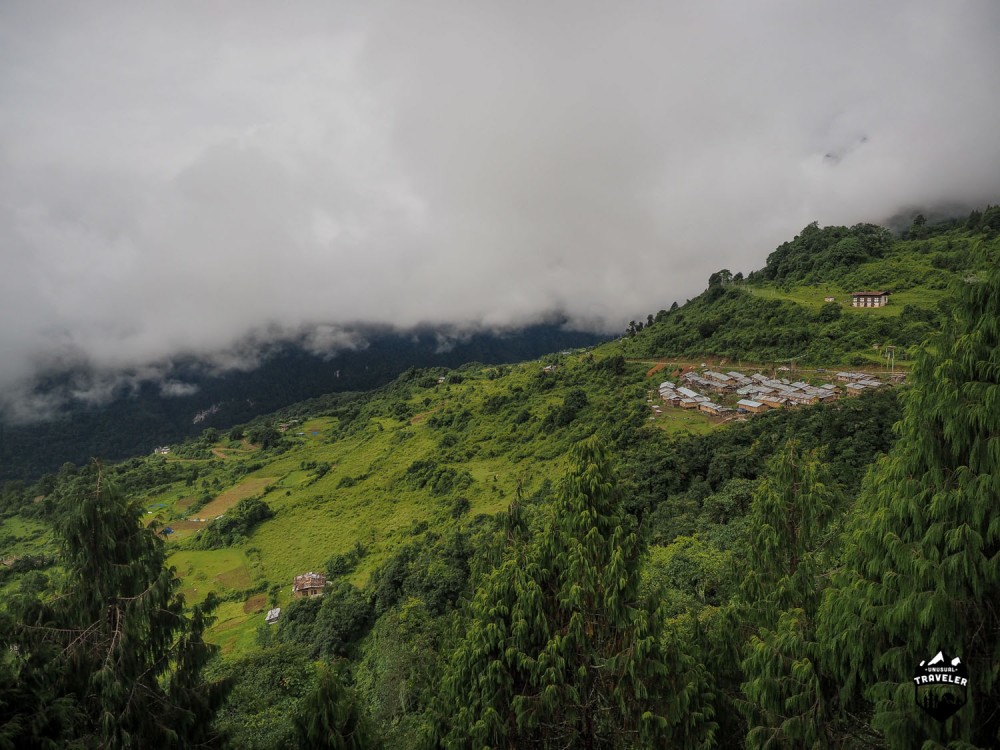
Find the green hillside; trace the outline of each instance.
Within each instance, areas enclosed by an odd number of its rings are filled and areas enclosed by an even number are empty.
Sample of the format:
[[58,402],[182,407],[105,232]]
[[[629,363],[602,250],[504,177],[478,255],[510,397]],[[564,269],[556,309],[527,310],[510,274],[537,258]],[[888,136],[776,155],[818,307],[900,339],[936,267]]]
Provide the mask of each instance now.
[[[950,222],[937,226],[912,228],[907,239],[894,239],[886,230],[869,225],[819,228],[814,224],[770,255],[766,267],[743,278],[725,269],[712,275],[708,289],[685,305],[649,316],[650,324],[641,326],[643,336],[636,336],[634,325],[624,348],[627,357],[681,357],[716,356],[735,361],[767,362],[795,358],[804,364],[857,366],[881,364],[887,346],[895,347],[897,361],[907,361],[919,344],[944,321],[950,304],[946,291],[956,279],[983,273],[1000,263],[1000,244],[995,230],[981,231],[982,217],[973,216],[969,222]],[[851,293],[863,291],[889,291],[889,305],[877,309],[852,307]],[[990,208],[987,218],[993,223],[997,210]]]
[[[839,703],[833,695],[859,661],[876,659],[862,648],[825,651],[819,632],[850,610],[876,620],[861,597],[862,555],[877,555],[865,524],[883,516],[874,499],[885,460],[900,439],[912,457],[918,415],[908,411],[909,433],[892,430],[903,414],[899,388],[889,386],[827,403],[722,418],[658,405],[657,386],[709,358],[749,372],[792,360],[810,383],[828,380],[827,370],[852,366],[878,373],[886,346],[895,346],[897,361],[914,367],[912,394],[931,392],[933,352],[975,344],[972,374],[955,371],[952,382],[977,381],[962,402],[983,418],[961,429],[978,436],[996,406],[995,281],[983,283],[1000,258],[1000,240],[981,214],[975,222],[913,227],[905,240],[870,227],[807,229],[746,279],[714,273],[709,289],[685,305],[656,315],[618,341],[507,367],[471,363],[458,369],[413,369],[377,391],[316,398],[224,433],[208,429],[198,439],[105,469],[159,535],[187,605],[212,603],[215,620],[205,637],[220,648],[208,676],[233,678],[234,688],[216,723],[236,747],[294,747],[295,723],[322,684],[363,713],[386,743],[409,747],[496,745],[545,736],[545,748],[592,731],[614,746],[846,746],[867,741],[903,747],[934,727],[908,715],[903,729],[885,723],[882,699],[859,686]],[[89,475],[70,465],[32,485],[9,483],[2,488],[0,592],[16,613],[60,587],[67,574],[55,533]],[[582,677],[618,665],[634,678],[636,649],[650,649],[639,688],[624,679],[586,684],[617,696],[600,707],[618,718],[586,731],[566,705]],[[997,526],[969,510],[964,548],[990,556],[978,597],[996,590]],[[997,687],[986,666],[991,640],[968,634],[952,645],[980,667],[975,695],[981,706],[996,706]],[[975,454],[977,481],[996,483],[995,452],[990,447],[956,448],[958,464]],[[312,570],[328,577],[323,597],[293,599],[292,578]],[[863,288],[893,292],[885,309],[851,309],[847,294]],[[956,732],[979,747],[996,724],[959,714]],[[905,398],[946,423],[959,408]],[[941,528],[907,543],[933,559]],[[988,631],[997,624],[971,598],[962,610]],[[544,643],[575,671],[542,668]],[[822,591],[845,596],[843,607],[821,615]],[[0,687],[29,666],[2,662]],[[318,664],[339,662],[334,685]],[[10,641],[18,626],[4,617],[0,632]],[[615,600],[622,591],[627,607],[578,603]],[[887,625],[885,643],[900,645],[901,634]],[[942,329],[952,330],[929,348],[921,343]],[[272,607],[282,608],[276,625],[263,622]],[[588,662],[587,643],[607,654]],[[872,684],[893,680],[883,671],[869,675]],[[914,656],[940,646],[912,643]],[[606,607],[615,624],[592,616]]]

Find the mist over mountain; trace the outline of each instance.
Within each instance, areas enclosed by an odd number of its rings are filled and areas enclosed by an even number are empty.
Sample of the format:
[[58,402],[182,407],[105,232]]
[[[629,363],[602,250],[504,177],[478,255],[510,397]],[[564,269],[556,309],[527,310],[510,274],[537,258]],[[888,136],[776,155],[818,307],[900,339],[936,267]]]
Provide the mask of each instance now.
[[[527,326],[562,312],[580,329],[621,330],[629,318],[696,294],[713,270],[758,268],[772,249],[814,219],[822,225],[884,220],[901,213],[983,205],[1000,193],[1000,105],[993,93],[1000,74],[1000,5],[984,0],[963,2],[711,3],[519,3],[402,2],[269,4],[65,3],[13,0],[0,6],[0,106],[0,399],[8,413],[43,408],[29,402],[38,375],[79,365],[97,373],[137,373],[138,382],[152,382],[161,363],[197,359],[224,369],[230,353],[241,368],[251,353],[303,335],[334,336],[359,324],[487,330]],[[88,397],[103,399],[124,381],[110,377],[86,385]],[[166,379],[165,394],[185,388]]]
[[420,330],[407,333],[372,329],[356,333],[356,345],[333,354],[313,352],[300,341],[273,347],[238,369],[213,370],[197,360],[179,361],[167,368],[102,376],[85,370],[65,370],[42,379],[33,393],[33,403],[47,405],[49,420],[22,422],[0,420],[0,480],[33,477],[67,462],[81,464],[96,456],[112,460],[147,453],[160,444],[176,442],[210,427],[225,428],[292,404],[327,393],[371,390],[392,380],[411,367],[456,367],[471,362],[498,363],[522,361],[563,349],[590,345],[603,340],[597,334],[569,331],[554,323],[534,326],[518,331],[450,336],[440,331]]

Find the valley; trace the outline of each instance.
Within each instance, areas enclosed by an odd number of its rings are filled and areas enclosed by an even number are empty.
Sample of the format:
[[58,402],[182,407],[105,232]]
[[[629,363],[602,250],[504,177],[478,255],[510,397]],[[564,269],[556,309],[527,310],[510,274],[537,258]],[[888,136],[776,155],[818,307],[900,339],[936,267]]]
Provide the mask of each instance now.
[[[103,468],[161,542],[186,606],[212,605],[205,639],[220,650],[206,673],[238,685],[217,722],[242,747],[276,747],[291,740],[292,720],[326,663],[339,664],[341,678],[388,741],[415,747],[429,731],[455,731],[439,701],[460,683],[461,659],[469,658],[486,610],[499,628],[513,600],[489,604],[525,575],[561,570],[562,558],[547,558],[547,544],[579,544],[601,531],[630,566],[621,579],[635,606],[650,606],[661,646],[683,674],[691,705],[712,707],[684,731],[683,710],[665,720],[679,745],[696,746],[709,735],[732,747],[754,726],[767,726],[768,695],[755,692],[755,681],[768,681],[768,690],[795,690],[760,649],[809,654],[815,669],[836,675],[839,646],[817,653],[818,632],[858,605],[837,582],[878,549],[862,548],[871,520],[900,512],[880,488],[900,459],[894,446],[921,440],[913,404],[944,387],[934,376],[942,348],[956,344],[939,330],[961,323],[987,341],[991,314],[960,312],[995,303],[963,278],[995,285],[1000,241],[947,225],[919,243],[903,239],[825,281],[771,278],[776,261],[742,281],[715,284],[683,306],[661,311],[616,340],[515,363],[413,368],[369,392],[320,395],[223,430],[212,427],[183,442]],[[14,603],[28,590],[43,594],[62,585],[60,520],[93,468],[68,466],[36,482],[4,485],[0,595]],[[579,516],[598,525],[573,543],[570,489],[587,467],[599,466],[611,503],[595,490],[579,490],[594,501]],[[844,295],[861,278],[895,290],[884,309],[856,309]],[[292,579],[309,571],[325,576],[322,596],[296,598]],[[823,716],[807,719],[851,735],[819,682]],[[968,659],[982,672],[984,645],[966,633]],[[996,545],[977,512],[963,522],[988,545]],[[966,411],[925,406],[923,411],[958,420]],[[915,256],[950,258],[948,246],[963,262],[911,262]],[[730,656],[736,630],[753,634]],[[995,466],[983,465],[978,476],[996,479]],[[994,700],[995,689],[983,682],[982,700]],[[975,594],[966,606],[984,618]],[[873,711],[860,692],[851,699]]]

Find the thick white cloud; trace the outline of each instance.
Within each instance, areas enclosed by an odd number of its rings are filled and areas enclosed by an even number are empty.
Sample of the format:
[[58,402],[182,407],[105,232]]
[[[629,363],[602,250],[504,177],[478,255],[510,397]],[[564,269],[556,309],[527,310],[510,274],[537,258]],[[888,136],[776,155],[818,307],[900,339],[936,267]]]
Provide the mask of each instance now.
[[687,2],[356,2],[56,3],[8,0],[0,6],[0,386],[9,404],[28,377],[55,363],[88,362],[100,371],[138,370],[185,354],[241,362],[248,343],[304,334],[311,347],[360,345],[340,328],[355,323],[502,327],[523,324],[558,309],[581,325],[619,329],[627,319],[693,295],[719,267],[749,271],[805,224],[878,221],[903,208],[982,204],[1000,197],[1000,106],[994,92],[1000,77],[1000,6],[991,0]]

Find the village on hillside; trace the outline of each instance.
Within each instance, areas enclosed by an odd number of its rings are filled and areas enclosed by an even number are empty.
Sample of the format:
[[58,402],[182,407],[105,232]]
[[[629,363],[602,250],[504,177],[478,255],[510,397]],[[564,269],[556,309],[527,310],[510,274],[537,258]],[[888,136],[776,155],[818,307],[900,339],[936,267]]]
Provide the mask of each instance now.
[[[683,386],[666,380],[659,385],[658,391],[661,402],[669,407],[696,410],[716,417],[734,417],[765,412],[771,409],[794,407],[835,400],[843,396],[853,396],[865,390],[887,386],[888,382],[867,373],[842,371],[835,374],[832,379],[837,382],[827,382],[817,386],[801,380],[793,382],[786,378],[770,377],[759,372],[749,375],[734,371],[724,373],[707,370],[698,372],[691,370],[680,377]],[[654,418],[662,413],[662,407],[650,400]],[[894,373],[889,382],[901,382],[904,376]]]

